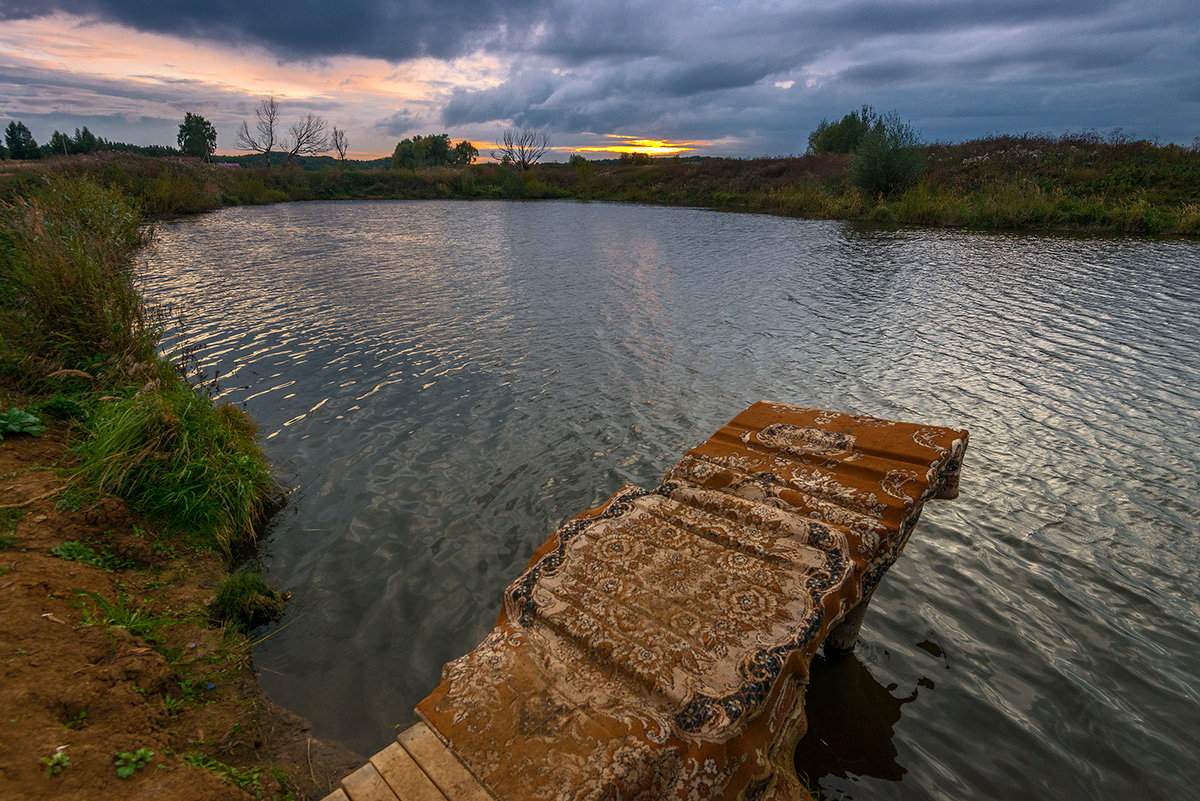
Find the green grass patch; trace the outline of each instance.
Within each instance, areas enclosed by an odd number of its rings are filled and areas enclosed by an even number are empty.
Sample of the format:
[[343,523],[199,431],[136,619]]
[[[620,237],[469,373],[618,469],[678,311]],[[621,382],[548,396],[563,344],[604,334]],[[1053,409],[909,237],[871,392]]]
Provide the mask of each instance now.
[[227,577],[220,586],[210,609],[213,618],[223,622],[231,629],[245,633],[261,625],[277,620],[282,614],[286,601],[286,595],[270,587],[258,572],[251,570],[242,570]]
[[86,394],[57,391],[38,401],[33,408],[40,413],[63,421],[81,421],[86,419],[91,404]]
[[24,515],[23,509],[0,509],[0,550],[11,548],[17,546],[17,540],[15,535],[17,525]]
[[101,498],[100,494],[91,488],[69,486],[58,494],[55,506],[57,511],[74,513],[85,507],[93,505]]
[[154,363],[157,338],[150,316],[134,285],[129,269],[130,256],[143,241],[140,215],[121,193],[89,179],[47,176],[42,190],[0,206],[0,334],[27,353],[27,370],[47,375],[65,369],[91,372],[127,369],[136,363]]
[[173,625],[176,621],[166,617],[155,615],[145,607],[140,605],[135,606],[127,595],[119,594],[115,601],[109,601],[93,591],[79,590],[77,594],[91,601],[82,603],[84,621],[85,625],[103,625],[114,628],[122,628],[154,645],[162,644],[163,638],[159,630],[165,625]]
[[102,405],[86,424],[88,438],[76,448],[83,461],[78,475],[89,483],[123,498],[138,512],[162,517],[174,528],[197,533],[206,543],[228,554],[255,542],[258,529],[272,507],[279,488],[255,441],[255,425],[242,410],[228,404],[216,405],[176,378],[155,391],[131,395]]
[[263,770],[259,769],[241,770],[200,752],[184,754],[184,759],[189,763],[197,767],[211,772],[234,786],[245,789],[253,788],[261,789],[260,777]]
[[76,541],[66,541],[50,549],[51,554],[61,559],[93,565],[108,572],[134,567],[135,563],[126,556],[112,554],[107,551],[103,551],[98,554],[89,545]]

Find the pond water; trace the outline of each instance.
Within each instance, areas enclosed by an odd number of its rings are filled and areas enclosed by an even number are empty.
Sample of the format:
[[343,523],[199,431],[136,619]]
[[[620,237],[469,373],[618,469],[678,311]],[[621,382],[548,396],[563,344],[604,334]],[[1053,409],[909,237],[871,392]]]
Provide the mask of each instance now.
[[553,528],[627,483],[653,487],[677,458],[754,400],[771,399],[971,430],[959,501],[929,503],[917,532],[877,594],[854,658],[814,665],[810,732],[797,761],[834,798],[1194,798],[1200,723],[1200,243],[859,229],[845,224],[614,204],[378,201],[235,208],[160,225],[142,260],[147,294],[184,313],[167,344],[195,343],[226,399],[244,404],[263,427],[264,445],[295,494],[274,525],[262,558],[271,582],[295,592],[284,624],[254,648],[262,683],[272,698],[311,720],[317,733],[372,754],[413,721],[412,707],[436,685],[442,664],[474,647],[494,622],[501,593]]

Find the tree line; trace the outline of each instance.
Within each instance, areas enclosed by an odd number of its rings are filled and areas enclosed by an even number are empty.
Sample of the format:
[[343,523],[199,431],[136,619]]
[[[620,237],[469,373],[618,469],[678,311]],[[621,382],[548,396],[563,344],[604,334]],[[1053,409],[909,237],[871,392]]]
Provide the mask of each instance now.
[[[216,128],[200,114],[187,112],[178,129],[177,148],[162,146],[141,146],[105,140],[92,134],[86,126],[76,129],[74,138],[55,130],[47,144],[39,146],[28,127],[21,121],[11,121],[5,130],[0,152],[1,159],[30,160],[60,155],[66,156],[105,151],[131,152],[153,156],[187,156],[210,160],[215,152],[217,137]],[[286,132],[281,130],[278,102],[272,96],[261,101],[256,109],[257,121],[253,132],[244,121],[235,138],[240,149],[262,154],[267,168],[271,166],[271,153],[277,149],[285,154],[285,166],[298,156],[323,154],[335,150],[343,163],[350,143],[345,131],[335,126],[331,128],[324,119],[311,113],[292,125]]]
[[46,158],[53,156],[84,154],[102,151],[129,152],[152,156],[166,156],[179,154],[175,148],[160,146],[144,146],[107,140],[92,133],[86,126],[76,129],[73,136],[55,130],[46,144],[39,145],[26,125],[20,121],[11,121],[4,131],[3,142],[0,146],[0,159],[31,160]]
[[[39,146],[23,121],[9,122],[0,151],[0,158],[21,160],[92,153],[103,150],[131,152],[154,156],[184,156],[210,160],[215,152],[218,137],[215,127],[200,114],[187,112],[177,132],[177,148],[158,146],[141,146],[108,141],[91,133],[86,126],[76,129],[74,138],[55,130],[48,143]],[[350,141],[345,130],[329,124],[323,117],[308,113],[285,128],[279,103],[273,95],[260,100],[254,111],[254,124],[244,120],[236,133],[235,142],[238,149],[263,156],[263,165],[270,170],[273,154],[283,154],[283,166],[288,166],[296,157],[321,155],[333,150],[344,165]],[[467,139],[452,143],[448,133],[411,136],[398,142],[392,154],[394,168],[412,170],[447,165],[470,166],[479,156],[479,150]],[[535,166],[551,148],[546,133],[528,129],[511,129],[504,132],[491,155],[497,162],[525,171]]]
[[4,132],[4,141],[0,148],[0,159],[33,160],[57,156],[67,156],[93,153],[102,151],[125,152],[151,156],[196,156],[208,160],[214,152],[216,140],[216,129],[202,116],[188,112],[179,127],[178,148],[158,145],[145,146],[107,140],[92,133],[87,126],[76,128],[72,137],[55,129],[48,142],[39,146],[28,127],[21,121],[10,121]]

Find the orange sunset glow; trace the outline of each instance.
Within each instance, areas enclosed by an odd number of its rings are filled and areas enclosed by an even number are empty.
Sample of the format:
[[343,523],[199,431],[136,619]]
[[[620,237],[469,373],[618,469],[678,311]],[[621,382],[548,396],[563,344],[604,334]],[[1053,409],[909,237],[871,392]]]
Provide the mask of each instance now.
[[561,149],[581,153],[599,153],[642,154],[654,156],[674,155],[694,151],[702,147],[711,146],[712,142],[674,142],[617,134],[605,134],[606,138],[616,140],[613,144],[573,147]]

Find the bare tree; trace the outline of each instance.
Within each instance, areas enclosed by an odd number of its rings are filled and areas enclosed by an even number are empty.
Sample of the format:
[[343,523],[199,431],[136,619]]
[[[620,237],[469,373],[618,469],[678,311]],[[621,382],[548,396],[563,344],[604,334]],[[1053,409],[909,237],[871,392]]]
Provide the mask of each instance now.
[[237,146],[241,149],[263,154],[268,170],[270,166],[270,155],[277,142],[278,106],[274,96],[261,100],[255,110],[257,119],[255,133],[251,133],[246,122],[244,120],[236,138]]
[[523,170],[527,170],[539,161],[550,148],[549,139],[545,133],[529,129],[509,129],[504,132],[499,148],[492,152],[492,157],[504,163],[512,164]]
[[326,152],[329,148],[329,139],[326,133],[327,129],[327,123],[323,118],[310,113],[289,128],[289,141],[282,146],[286,149],[285,167],[296,155],[316,155]]
[[345,131],[334,126],[332,129],[330,140],[331,147],[338,153],[338,158],[344,165],[346,154],[348,147],[348,140]]

